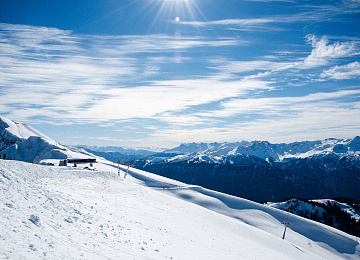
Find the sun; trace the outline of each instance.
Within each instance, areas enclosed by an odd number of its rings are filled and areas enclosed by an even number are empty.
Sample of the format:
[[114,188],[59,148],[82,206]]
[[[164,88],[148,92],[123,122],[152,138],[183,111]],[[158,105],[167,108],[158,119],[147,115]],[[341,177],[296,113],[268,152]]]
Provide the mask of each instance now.
[[176,1],[180,2],[189,1],[187,0],[162,0],[166,2],[167,1]]
[[156,5],[158,9],[154,18],[152,22],[151,26],[154,26],[157,21],[165,17],[169,21],[173,21],[177,22],[184,21],[194,21],[203,16],[203,15],[195,0],[151,0]]
[[117,16],[119,19],[131,13],[131,18],[135,27],[147,30],[147,33],[158,33],[160,32],[167,33],[169,29],[173,28],[172,24],[182,24],[182,22],[188,22],[202,20],[207,20],[203,14],[200,7],[198,5],[199,0],[131,0],[128,4],[122,5],[120,4],[112,6],[112,10],[104,16],[104,19],[113,16]]

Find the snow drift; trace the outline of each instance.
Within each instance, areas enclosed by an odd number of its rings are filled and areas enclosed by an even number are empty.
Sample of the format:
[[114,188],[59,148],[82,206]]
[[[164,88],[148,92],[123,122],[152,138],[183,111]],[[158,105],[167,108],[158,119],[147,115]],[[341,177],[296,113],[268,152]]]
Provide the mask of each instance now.
[[60,144],[26,124],[12,121],[0,115],[0,154],[1,158],[11,159],[16,160],[35,163],[39,163],[43,160],[50,159],[82,158],[95,157],[95,156],[80,149],[64,146]]

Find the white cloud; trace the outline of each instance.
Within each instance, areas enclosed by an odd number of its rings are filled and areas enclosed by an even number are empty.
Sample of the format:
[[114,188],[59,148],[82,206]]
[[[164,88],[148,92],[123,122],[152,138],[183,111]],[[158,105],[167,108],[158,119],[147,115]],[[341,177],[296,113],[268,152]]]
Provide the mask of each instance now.
[[321,77],[326,78],[336,79],[338,80],[345,79],[349,79],[353,78],[360,77],[360,63],[356,61],[357,62],[350,63],[346,65],[342,66],[336,66],[328,70],[324,71],[321,75]]
[[[172,56],[175,51],[184,51],[200,47],[215,47],[237,45],[241,41],[228,38],[208,39],[204,37],[174,37],[163,35],[125,36],[98,36],[76,35],[70,32],[51,28],[17,25],[0,24],[0,87],[1,93],[0,102],[5,107],[3,111],[11,111],[9,116],[18,119],[48,115],[53,120],[68,118],[81,121],[89,118],[102,121],[143,117],[150,117],[166,111],[180,110],[189,106],[209,102],[215,99],[215,89],[217,83],[234,88],[235,83],[231,84],[207,80],[160,81],[148,83],[148,79],[160,73],[162,68],[174,63]],[[181,62],[187,62],[190,58],[183,56]],[[145,86],[141,83],[134,84],[133,82],[146,82]],[[210,85],[212,90],[204,91]],[[229,94],[239,93],[233,90]]]
[[[196,79],[192,80],[188,80],[166,80],[154,82],[148,86],[141,86],[129,88],[113,88],[102,92],[106,97],[93,102],[95,103],[88,108],[75,112],[74,117],[91,120],[96,119],[97,121],[120,120],[124,120],[134,118],[151,118],[155,117],[173,124],[180,122],[179,116],[171,120],[167,114],[169,112],[177,112],[195,106],[206,104],[228,98],[245,95],[250,91],[268,89],[269,87],[266,82],[260,81],[219,81],[215,79]],[[163,119],[160,118],[165,114]]]
[[[208,21],[181,21],[180,24],[196,27],[223,27],[227,29],[258,30],[258,29],[269,30],[289,30],[285,28],[276,27],[276,25],[282,24],[293,23],[291,24],[306,22],[322,22],[342,14],[345,13],[356,13],[360,12],[359,8],[359,4],[357,0],[344,0],[344,3],[340,4],[336,3],[332,5],[313,3],[298,3],[299,10],[306,10],[301,12],[295,12],[290,14],[274,15],[253,18],[235,19],[227,19]],[[247,1],[260,2],[285,2],[294,3],[299,1],[291,0],[249,0]]]
[[[241,61],[237,60],[230,60],[221,58],[208,60],[213,65],[208,67],[220,72],[216,75],[220,78],[229,79],[236,77],[241,77],[244,79],[251,79],[270,78],[275,76],[295,78],[297,77],[301,77],[301,70],[305,70],[324,67],[329,65],[336,60],[338,60],[359,55],[358,47],[355,40],[351,41],[330,43],[326,36],[319,38],[314,35],[307,35],[306,38],[308,43],[310,43],[312,48],[310,55],[301,57],[302,53],[291,52],[287,51],[285,57],[281,51],[279,55],[264,56],[263,59],[253,60],[245,60]],[[353,76],[357,75],[357,64],[355,63],[346,67],[337,67],[333,70],[340,70],[353,69],[356,71],[350,72],[346,75]],[[338,75],[331,77],[325,73],[335,72],[336,71],[330,70],[322,73],[321,77],[325,78],[333,78]],[[306,77],[318,77],[314,70],[314,75],[307,74]]]
[[252,18],[248,19],[228,19],[213,21],[200,21],[180,22],[185,25],[189,25],[197,27],[212,26],[216,25],[225,26],[239,26],[246,27],[270,23],[275,21],[274,19],[266,18]]
[[213,60],[214,61],[210,61],[216,65],[215,67],[210,67],[210,68],[222,71],[229,73],[237,73],[252,72],[268,70],[273,70],[277,68],[282,65],[278,62],[274,62],[266,60],[244,61]]
[[[360,90],[348,90],[329,93],[320,93],[297,97],[269,98],[234,100],[224,103],[222,111],[213,111],[206,114],[196,114],[200,118],[207,118],[211,121],[211,117],[215,118],[213,126],[204,129],[196,126],[192,128],[188,126],[185,128],[180,127],[156,132],[151,136],[155,139],[164,142],[169,141],[184,142],[201,141],[205,142],[243,140],[267,140],[273,142],[288,142],[304,140],[315,140],[324,138],[324,136],[335,137],[341,132],[344,135],[349,137],[357,135],[360,129],[356,119],[360,112],[360,102],[348,103],[340,101],[348,96],[360,96]],[[231,123],[219,122],[217,121],[222,118],[227,118],[230,116],[238,118],[238,120],[231,120]],[[245,115],[250,114],[262,115],[257,119],[253,119],[247,120]]]
[[347,97],[360,97],[360,90],[344,90],[335,92],[311,94],[297,97],[254,98],[234,99],[221,103],[219,109],[190,113],[184,116],[168,113],[165,120],[172,126],[165,129],[158,129],[145,139],[146,143],[156,143],[168,146],[183,142],[219,142],[239,140],[268,140],[274,142],[288,142],[314,139],[321,139],[325,137],[337,137],[340,132],[344,135],[349,137],[357,135],[360,129],[356,119],[360,111],[360,102],[346,103]]
[[321,37],[319,40],[316,36],[312,35],[307,35],[307,39],[309,43],[311,43],[313,48],[311,54],[304,60],[303,67],[309,68],[321,66],[327,64],[330,59],[348,57],[356,54],[356,50],[354,42],[347,42],[339,43],[341,42],[336,42],[332,44],[329,44],[329,40],[325,37]]
[[104,36],[88,37],[92,41],[89,43],[91,48],[96,50],[100,56],[110,57],[112,56],[147,53],[167,53],[181,50],[184,51],[198,47],[215,47],[232,46],[246,43],[246,41],[234,38],[224,38],[208,39],[204,37],[196,36],[191,37],[171,36],[160,34],[155,35],[123,36]]
[[329,102],[334,102],[334,107],[343,106],[343,103],[335,101],[353,96],[360,96],[360,90],[344,90],[335,92],[310,94],[305,96],[293,97],[284,97],[262,98],[233,99],[221,103],[222,109],[215,111],[209,111],[207,116],[218,117],[222,117],[237,116],[243,114],[260,114],[264,116],[275,116],[280,117],[284,116],[288,113],[299,113],[297,112],[306,109],[310,106],[316,106],[320,109],[322,103],[326,107]]
[[358,0],[342,0],[344,6],[345,6],[350,9],[353,9],[350,11],[355,12],[357,12],[355,11],[359,12],[359,10],[355,10],[360,7],[360,1]]

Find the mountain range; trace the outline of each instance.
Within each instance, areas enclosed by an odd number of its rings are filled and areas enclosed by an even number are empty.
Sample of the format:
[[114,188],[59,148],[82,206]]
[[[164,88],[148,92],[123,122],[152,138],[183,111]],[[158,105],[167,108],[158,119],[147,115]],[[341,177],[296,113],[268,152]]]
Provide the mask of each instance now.
[[320,141],[308,141],[285,144],[272,144],[266,141],[241,142],[233,143],[195,143],[183,144],[176,148],[165,150],[159,154],[154,154],[135,163],[138,168],[181,181],[202,186],[237,196],[260,202],[275,201],[283,201],[294,197],[298,197],[306,199],[346,197],[356,199],[360,199],[360,136],[347,140],[339,139],[328,139]]

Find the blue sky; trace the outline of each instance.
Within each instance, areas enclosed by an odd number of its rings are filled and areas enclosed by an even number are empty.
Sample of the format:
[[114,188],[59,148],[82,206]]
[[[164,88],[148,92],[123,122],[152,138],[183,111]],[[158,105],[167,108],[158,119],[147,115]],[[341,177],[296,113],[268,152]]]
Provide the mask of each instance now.
[[0,114],[13,120],[26,122],[55,140],[64,144],[109,145],[135,147],[172,147],[184,142],[228,142],[246,140],[267,140],[271,142],[288,142],[331,138],[353,138],[360,133],[360,0],[314,1],[280,0],[104,0],[50,1],[0,0]]

